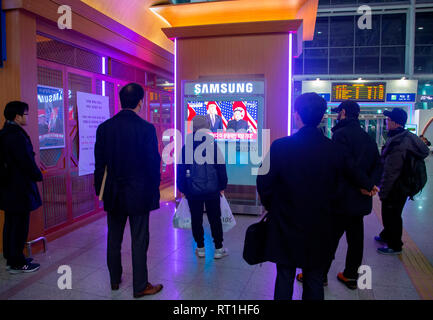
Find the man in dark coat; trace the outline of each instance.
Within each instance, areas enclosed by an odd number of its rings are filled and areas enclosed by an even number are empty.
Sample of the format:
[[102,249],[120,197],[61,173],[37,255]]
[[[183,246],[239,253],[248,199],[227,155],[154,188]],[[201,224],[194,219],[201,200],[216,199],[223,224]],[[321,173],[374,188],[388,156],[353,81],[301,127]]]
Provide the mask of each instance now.
[[125,225],[128,217],[131,231],[133,274],[133,291],[136,298],[159,292],[163,286],[159,284],[154,286],[148,282],[147,263],[147,253],[149,242],[149,212],[159,208],[160,162],[161,158],[158,152],[158,144],[155,127],[138,116],[144,102],[144,89],[137,84],[127,84],[120,92],[120,99],[123,110],[112,118],[104,122],[98,127],[95,147],[95,172],[94,176],[96,194],[100,193],[105,170],[107,174],[103,196],[104,208],[107,212],[108,230],[107,261],[112,289],[117,290],[121,281],[122,270],[121,261],[121,246]]
[[402,214],[408,195],[404,190],[401,179],[403,171],[407,170],[404,164],[410,154],[411,155],[420,159],[425,159],[429,154],[429,149],[425,143],[414,134],[404,129],[407,121],[407,113],[401,109],[395,108],[391,111],[385,111],[384,114],[387,118],[388,139],[382,150],[383,174],[381,178],[379,196],[382,202],[382,220],[384,228],[380,235],[375,237],[375,240],[381,243],[386,243],[387,247],[378,248],[379,253],[387,255],[392,255],[401,254],[403,245],[402,238]]
[[[372,194],[366,190],[360,190],[355,181],[349,177],[344,176],[341,182],[343,193],[334,210],[335,214],[334,219],[334,241],[332,251],[334,255],[338,247],[339,242],[342,236],[345,232],[348,245],[347,250],[345,270],[337,274],[337,279],[346,285],[349,289],[357,289],[358,270],[362,263],[363,253],[364,231],[363,217],[371,213],[372,209],[372,197],[378,189],[375,186],[379,184],[381,173],[381,162],[377,144],[361,127],[358,119],[360,112],[360,107],[356,102],[350,101],[345,101],[336,108],[332,109],[332,112],[338,113],[338,124],[332,128],[333,135],[332,140],[339,145],[344,154],[346,161],[351,162],[355,170],[364,175],[366,179],[370,181],[369,187],[375,190]],[[332,261],[331,259],[325,274],[324,284],[327,284],[327,274],[331,266]],[[298,274],[297,279],[302,281],[302,274]]]
[[257,177],[257,187],[262,203],[269,212],[268,237],[266,244],[267,259],[277,264],[277,277],[275,287],[275,299],[292,299],[293,284],[297,268],[302,268],[304,276],[303,299],[312,300],[324,300],[323,277],[331,256],[333,233],[333,210],[342,195],[341,174],[348,174],[361,186],[368,189],[367,183],[346,163],[339,146],[324,136],[318,127],[327,108],[325,100],[315,93],[305,93],[295,100],[295,121],[300,130],[292,136],[279,139],[272,144],[269,157],[270,165],[268,173]]
[[206,118],[209,124],[209,129],[210,127],[211,132],[215,133],[219,130],[223,130],[223,122],[221,116],[218,115],[216,102],[209,102],[207,108],[208,108]]
[[270,161],[269,172],[265,175],[259,175],[257,179],[257,187],[262,203],[269,212],[269,224],[267,244],[267,252],[268,260],[277,264],[277,274],[274,299],[279,300],[292,300],[293,284],[297,268],[302,268],[304,275],[304,284],[303,299],[324,300],[323,277],[326,264],[329,258],[330,247],[332,235],[332,206],[338,194],[339,173],[342,166],[340,154],[335,145],[317,127],[321,121],[326,110],[326,101],[315,93],[306,93],[297,98],[295,104],[295,121],[300,130],[292,136],[279,139],[273,142],[270,151],[269,158],[264,161]]
[[14,101],[7,104],[4,111],[6,122],[3,129],[0,133],[0,209],[5,211],[5,220],[3,234],[3,250],[4,256],[7,261],[7,267],[10,273],[24,273],[37,271],[41,265],[35,263],[31,263],[32,259],[26,259],[23,253],[25,243],[27,240],[29,230],[30,212],[39,208],[42,204],[38,188],[36,182],[42,181],[42,174],[35,161],[33,147],[30,138],[26,132],[22,127],[27,124],[27,118],[29,107],[26,103],[18,101]]
[[229,121],[227,126],[227,130],[231,129],[235,131],[243,130],[247,131],[249,127],[248,122],[243,119],[244,115],[243,116],[243,112],[245,112],[241,107],[237,107],[234,111],[234,119]]

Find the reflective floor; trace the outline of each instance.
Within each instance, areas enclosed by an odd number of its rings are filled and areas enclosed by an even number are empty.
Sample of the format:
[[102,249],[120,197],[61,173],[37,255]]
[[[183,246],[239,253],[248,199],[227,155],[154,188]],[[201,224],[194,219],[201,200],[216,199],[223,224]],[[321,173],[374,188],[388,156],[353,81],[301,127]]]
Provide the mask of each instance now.
[[[177,230],[172,228],[172,218],[175,206],[170,202],[163,202],[160,210],[151,214],[150,231],[151,237],[148,257],[149,281],[153,283],[162,283],[165,287],[159,294],[141,299],[192,299],[233,300],[237,299],[260,300],[272,299],[275,277],[275,266],[269,262],[258,266],[249,266],[242,260],[242,252],[245,230],[251,224],[257,221],[258,217],[236,215],[237,225],[224,236],[224,246],[229,249],[229,256],[219,260],[213,260],[213,247],[209,226],[205,222],[206,258],[200,259],[193,254],[195,246],[190,230]],[[122,255],[124,273],[120,291],[111,291],[106,263],[106,219],[103,218],[56,240],[48,243],[48,251],[34,256],[36,262],[41,263],[41,269],[37,273],[12,275],[5,270],[5,261],[0,257],[0,299],[84,299],[132,299],[131,239],[128,226],[125,232]],[[381,231],[380,212],[380,202],[375,198],[375,211],[365,218],[365,250],[363,264],[372,267],[372,290],[350,290],[336,280],[336,274],[344,269],[346,241],[343,237],[329,275],[329,286],[325,288],[325,298],[329,300],[342,299],[346,300],[387,299],[409,300],[416,299],[432,299],[433,281],[433,243],[431,235],[433,230],[433,160],[430,156],[428,163],[431,181],[420,196],[413,202],[408,202],[404,211],[405,243],[404,252],[401,257],[380,255],[375,251],[378,246],[372,238]],[[57,283],[60,276],[57,272],[61,265],[70,265],[72,272],[72,290],[60,290]],[[302,285],[296,282],[293,299],[300,299],[302,292]]]

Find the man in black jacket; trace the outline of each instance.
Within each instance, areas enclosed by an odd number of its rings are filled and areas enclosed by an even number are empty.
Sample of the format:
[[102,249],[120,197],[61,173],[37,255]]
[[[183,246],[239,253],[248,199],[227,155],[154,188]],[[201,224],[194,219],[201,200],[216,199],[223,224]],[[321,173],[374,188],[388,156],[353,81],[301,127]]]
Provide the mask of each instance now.
[[[180,192],[184,194],[188,202],[191,214],[191,221],[192,231],[194,239],[197,244],[196,253],[198,257],[205,258],[203,221],[204,205],[206,208],[207,216],[210,224],[212,236],[214,240],[215,248],[214,258],[219,259],[228,255],[228,250],[223,247],[223,232],[221,218],[221,214],[220,197],[227,185],[228,181],[225,162],[219,149],[212,135],[210,135],[208,120],[203,116],[199,115],[193,118],[193,134],[189,135],[186,140],[186,144],[182,148],[180,160],[177,166],[177,185]],[[198,151],[202,151],[201,155]]]
[[318,127],[327,108],[325,100],[315,93],[306,93],[297,98],[295,104],[295,121],[300,130],[292,136],[279,139],[273,142],[268,157],[270,163],[269,172],[265,175],[259,175],[257,179],[257,187],[262,203],[269,212],[268,238],[266,245],[266,254],[268,260],[277,264],[277,274],[274,299],[279,300],[292,300],[293,284],[297,268],[303,268],[304,282],[303,299],[314,300],[324,300],[323,277],[325,269],[330,257],[330,251],[332,236],[332,208],[339,195],[338,185],[340,172],[343,165],[341,153],[333,142],[324,136]]
[[245,110],[240,107],[236,107],[238,108],[235,108],[234,113],[233,120],[228,121],[227,130],[231,129],[237,132],[240,130],[245,130],[245,132],[248,130],[249,126],[248,127],[248,122],[243,119]]
[[377,249],[379,253],[387,255],[395,255],[401,253],[403,244],[402,239],[402,215],[403,209],[408,197],[402,186],[401,176],[405,168],[404,164],[410,154],[420,159],[425,159],[429,154],[429,150],[426,144],[419,138],[404,128],[407,120],[407,113],[401,109],[395,108],[391,111],[385,111],[384,114],[387,118],[388,139],[382,150],[382,160],[384,168],[380,184],[380,189],[379,196],[382,202],[382,220],[384,228],[380,235],[375,237],[375,240],[388,246]]
[[[337,144],[343,152],[347,162],[351,162],[353,168],[361,174],[365,175],[367,180],[374,191],[373,194],[365,190],[360,190],[356,182],[349,176],[343,176],[342,182],[342,189],[344,193],[336,205],[334,220],[334,241],[332,251],[334,256],[340,240],[345,231],[348,245],[347,250],[345,270],[337,274],[337,279],[346,285],[349,289],[357,289],[358,270],[362,263],[363,253],[364,231],[363,217],[371,213],[372,209],[372,196],[379,190],[375,186],[379,184],[381,173],[381,168],[380,157],[377,144],[361,127],[358,119],[360,112],[360,107],[356,102],[350,101],[345,101],[336,108],[332,109],[332,112],[338,113],[338,124],[332,128],[333,135],[332,140]],[[329,263],[325,276],[324,285],[327,284],[327,274],[331,266],[332,260]],[[302,282],[302,274],[298,274],[297,279]]]
[[160,158],[155,127],[138,116],[144,102],[144,90],[140,85],[131,83],[125,86],[119,93],[122,109],[117,115],[98,126],[95,148],[95,171],[94,176],[96,194],[100,193],[105,170],[107,174],[103,196],[104,208],[107,213],[108,229],[107,260],[112,289],[117,290],[121,281],[122,270],[121,261],[121,246],[125,225],[128,217],[131,231],[133,274],[133,291],[136,298],[159,292],[162,288],[161,284],[153,285],[148,282],[147,263],[147,253],[149,242],[149,212],[159,208],[160,162]]
[[27,124],[27,118],[29,107],[26,103],[18,101],[14,101],[7,104],[4,111],[6,122],[3,129],[0,132],[0,167],[1,176],[0,183],[0,209],[5,211],[5,220],[3,232],[3,252],[4,256],[7,261],[7,267],[10,273],[25,273],[37,271],[41,265],[35,263],[31,263],[32,259],[26,259],[23,253],[25,243],[27,240],[29,230],[30,212],[39,208],[42,204],[38,188],[35,182],[42,181],[42,174],[35,161],[33,147],[30,138],[26,132],[22,127]]

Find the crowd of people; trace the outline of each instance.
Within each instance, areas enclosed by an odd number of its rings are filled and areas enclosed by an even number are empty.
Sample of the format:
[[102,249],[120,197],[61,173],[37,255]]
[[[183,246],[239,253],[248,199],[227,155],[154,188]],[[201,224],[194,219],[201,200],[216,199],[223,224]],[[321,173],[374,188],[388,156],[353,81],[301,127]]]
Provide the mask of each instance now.
[[[378,194],[382,203],[383,230],[374,240],[384,244],[377,252],[386,255],[397,255],[402,253],[402,212],[407,199],[414,194],[403,178],[412,168],[407,165],[409,156],[422,162],[430,153],[425,141],[405,129],[408,114],[400,109],[386,110],[388,137],[380,155],[376,142],[361,128],[359,120],[360,108],[356,102],[346,101],[331,111],[338,114],[338,123],[332,130],[332,139],[326,138],[318,127],[327,109],[327,102],[316,93],[306,93],[295,99],[294,118],[298,131],[291,136],[274,141],[265,161],[270,162],[269,173],[257,176],[257,188],[262,204],[268,212],[268,237],[266,241],[266,259],[276,264],[277,271],[274,299],[292,299],[294,279],[303,283],[303,299],[324,300],[324,288],[328,281],[328,274],[341,237],[345,232],[348,244],[345,268],[336,278],[350,289],[357,289],[358,270],[363,260],[364,227],[363,218],[372,211],[372,197]],[[130,223],[132,246],[133,294],[135,298],[158,293],[164,288],[162,284],[153,285],[148,281],[147,252],[149,244],[149,213],[159,208],[160,158],[155,127],[138,115],[144,103],[144,89],[137,84],[131,83],[120,90],[121,111],[98,127],[96,135],[94,184],[96,194],[103,198],[108,224],[107,247],[107,262],[112,290],[118,290],[122,279],[121,247],[126,221]],[[36,163],[31,141],[23,127],[27,124],[28,104],[16,101],[6,105],[5,112],[6,123],[0,133],[0,209],[5,211],[5,222],[3,234],[4,256],[10,273],[24,273],[37,271],[40,265],[24,257],[23,250],[28,234],[30,212],[42,205],[36,182],[42,181],[42,174]],[[227,185],[226,165],[217,159],[222,155],[214,142],[212,161],[201,163],[193,157],[202,143],[211,137],[202,134],[202,139],[191,139],[193,143],[182,148],[180,162],[177,166],[177,187],[187,199],[191,213],[192,234],[197,246],[195,250],[198,257],[205,257],[203,222],[204,207],[207,213],[215,248],[214,259],[221,259],[229,254],[223,246],[220,199]],[[215,119],[197,115],[193,120],[193,135],[210,129],[216,123]],[[201,156],[206,159],[206,148],[202,148]],[[296,268],[301,268],[303,272],[296,276]],[[185,161],[190,156],[193,162]]]
[[279,139],[272,144],[270,152],[270,171],[267,175],[258,176],[257,187],[262,203],[269,212],[269,237],[266,250],[268,260],[277,263],[277,275],[274,299],[291,299],[296,268],[302,268],[302,273],[295,278],[303,283],[303,299],[319,300],[324,298],[323,287],[327,285],[327,276],[341,236],[345,233],[348,243],[345,270],[337,274],[337,279],[352,290],[357,288],[358,269],[362,263],[364,236],[363,217],[372,211],[372,197],[378,193],[382,204],[383,231],[374,239],[386,246],[378,248],[378,253],[386,255],[402,254],[402,210],[411,191],[406,189],[402,178],[406,170],[412,169],[404,164],[410,153],[421,160],[428,156],[429,150],[425,143],[415,135],[404,129],[407,119],[407,113],[399,108],[383,112],[387,119],[388,138],[379,157],[377,143],[362,129],[358,120],[360,109],[357,103],[350,101],[344,102],[331,111],[338,113],[338,123],[333,129],[332,141],[325,137],[318,127],[327,109],[326,101],[315,93],[305,93],[295,100],[295,120],[299,131],[292,136]]

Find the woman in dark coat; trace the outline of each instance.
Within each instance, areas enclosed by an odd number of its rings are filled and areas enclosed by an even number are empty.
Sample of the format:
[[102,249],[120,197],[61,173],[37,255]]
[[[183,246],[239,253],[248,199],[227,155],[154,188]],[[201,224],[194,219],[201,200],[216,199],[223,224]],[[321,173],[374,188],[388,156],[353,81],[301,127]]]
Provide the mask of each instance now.
[[[204,132],[209,129],[209,123],[204,116],[196,116],[193,120],[193,134],[187,137],[187,143],[182,149],[182,155],[180,163],[177,166],[177,184],[179,191],[183,193],[187,199],[191,214],[191,221],[193,236],[197,244],[196,253],[199,257],[205,257],[203,221],[203,216],[204,206],[206,206],[206,211],[215,245],[214,259],[220,259],[228,254],[227,249],[223,248],[223,232],[222,228],[220,200],[221,194],[227,185],[227,175],[225,162],[219,164],[218,160],[223,158],[218,156],[219,150],[212,136]],[[213,153],[210,163],[206,155],[206,145],[210,140],[212,144],[211,146]],[[198,162],[196,151],[198,147],[205,147],[201,155],[206,159],[204,163]],[[204,135],[201,141],[193,141],[193,137],[203,131]]]

